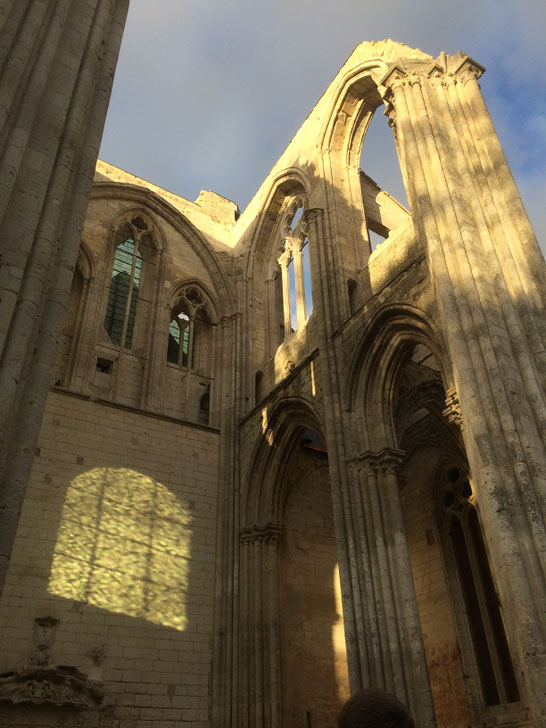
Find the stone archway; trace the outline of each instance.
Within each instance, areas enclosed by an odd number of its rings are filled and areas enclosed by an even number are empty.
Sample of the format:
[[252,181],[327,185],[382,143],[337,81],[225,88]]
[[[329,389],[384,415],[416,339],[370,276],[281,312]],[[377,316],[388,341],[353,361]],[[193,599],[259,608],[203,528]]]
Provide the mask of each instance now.
[[319,728],[333,724],[340,707],[349,694],[347,663],[337,560],[337,547],[330,489],[327,454],[318,418],[302,400],[287,400],[273,409],[256,452],[245,498],[245,512],[240,537],[241,586],[240,591],[240,724],[293,728],[301,725]]

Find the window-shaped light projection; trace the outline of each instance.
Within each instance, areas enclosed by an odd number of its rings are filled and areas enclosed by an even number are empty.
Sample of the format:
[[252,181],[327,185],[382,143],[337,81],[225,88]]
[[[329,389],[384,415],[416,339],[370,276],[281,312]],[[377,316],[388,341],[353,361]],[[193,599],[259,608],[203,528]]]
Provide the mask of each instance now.
[[198,370],[205,374],[209,374],[212,363],[212,342],[214,325],[210,305],[201,289],[193,284],[189,284],[181,290],[171,311],[167,349],[167,361],[181,367]]
[[110,282],[109,292],[104,321],[104,327],[112,343],[117,346],[127,349],[133,348],[135,325],[138,316],[139,300],[141,296],[143,265],[146,259],[150,264],[155,250],[152,233],[148,229],[147,223],[140,216],[136,216],[129,222],[124,223],[118,230],[116,236],[118,243],[116,247]]
[[127,468],[95,468],[76,477],[69,485],[63,508],[52,564],[48,591],[58,596],[90,604],[100,608],[180,630],[186,627],[186,598],[190,566],[191,518],[184,506],[167,487],[145,475]]
[[439,494],[439,507],[445,533],[448,539],[456,566],[464,602],[484,699],[486,705],[496,705],[517,702],[520,698],[513,665],[509,650],[500,610],[500,606],[492,576],[477,513],[473,503],[472,487],[468,479],[458,467],[451,467],[446,471]]
[[289,206],[282,225],[282,241],[280,255],[278,262],[280,268],[282,289],[282,303],[284,324],[282,328],[285,337],[291,333],[303,327],[312,311],[311,272],[306,224],[303,218],[303,200],[297,199]]

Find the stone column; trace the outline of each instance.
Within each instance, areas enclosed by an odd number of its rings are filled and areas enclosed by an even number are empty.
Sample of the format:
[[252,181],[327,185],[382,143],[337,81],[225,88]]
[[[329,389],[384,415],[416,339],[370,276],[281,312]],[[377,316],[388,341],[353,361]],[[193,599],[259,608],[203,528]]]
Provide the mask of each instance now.
[[362,684],[382,687],[392,692],[409,706],[419,726],[435,726],[435,719],[423,641],[404,525],[400,508],[398,477],[397,472],[404,458],[404,452],[387,448],[377,452],[365,452],[353,462],[353,509],[362,509],[361,526],[354,536],[360,541],[359,558],[357,565],[367,620],[366,629],[361,638],[360,653],[367,656],[369,674]]
[[241,546],[240,619],[239,635],[240,639],[239,706],[239,728],[282,728],[281,701],[280,613],[279,574],[279,550],[283,529],[280,525],[268,523],[263,526],[242,529],[240,535]]
[[370,671],[367,654],[362,652],[362,646],[366,644],[364,634],[368,626],[365,601],[361,587],[367,577],[358,567],[367,547],[355,534],[364,534],[361,520],[363,511],[353,506],[353,495],[349,481],[345,454],[346,434],[344,430],[336,353],[331,336],[334,327],[332,319],[332,290],[322,271],[329,271],[328,242],[325,235],[325,211],[320,208],[309,208],[303,214],[303,221],[308,229],[310,252],[312,286],[316,319],[319,323],[318,332],[322,376],[321,381],[324,411],[331,413],[324,421],[326,441],[328,446],[330,479],[334,522],[339,558],[339,564],[350,686],[352,693],[368,683]]
[[128,6],[128,0],[90,0],[83,5],[77,0],[23,0],[2,11],[3,21],[0,37],[0,236],[2,263],[0,271],[0,438],[0,585],[4,581],[39,430],[58,342],[66,312],[69,293],[84,218]]
[[[452,372],[452,387],[459,399],[464,426],[463,437],[475,485],[482,524],[500,596],[508,638],[521,675],[523,692],[537,726],[546,725],[540,695],[546,680],[546,644],[542,616],[546,611],[546,549],[544,485],[546,478],[546,449],[542,435],[546,428],[546,398],[543,379],[544,366],[545,319],[540,310],[540,282],[545,280],[545,270],[514,184],[476,83],[484,69],[471,59],[460,54],[452,57],[441,55],[433,65],[421,62],[391,69],[383,81],[388,109],[396,129],[400,152],[408,172],[408,194],[414,217],[425,246],[439,313],[438,327],[444,331]],[[530,272],[526,258],[536,270]]]
[[163,283],[165,276],[165,250],[162,248],[157,251],[157,273],[152,308],[150,312],[149,326],[147,332],[145,368],[141,399],[141,408],[159,411],[161,407],[161,396],[163,388],[167,355],[165,341],[170,319],[166,330],[163,330],[164,323],[163,308],[161,298]]
[[285,330],[284,334],[285,338],[290,335],[292,327],[291,326],[290,286],[289,279],[288,267],[291,257],[291,251],[288,247],[283,253],[278,260],[281,269],[283,298],[284,326]]
[[303,267],[302,242],[303,241],[297,240],[293,246],[294,273],[295,275],[295,290],[298,328],[300,329],[304,326],[306,319],[306,310],[305,289]]

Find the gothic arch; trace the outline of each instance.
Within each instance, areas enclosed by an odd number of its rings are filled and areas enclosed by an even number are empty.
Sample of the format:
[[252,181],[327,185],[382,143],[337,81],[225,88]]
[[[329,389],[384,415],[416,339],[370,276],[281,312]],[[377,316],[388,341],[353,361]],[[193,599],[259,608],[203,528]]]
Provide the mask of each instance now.
[[81,240],[77,258],[76,265],[79,266],[81,272],[84,279],[89,280],[93,279],[95,275],[96,269],[94,258],[88,246],[83,239]]
[[246,252],[245,277],[249,278],[256,274],[256,271],[262,271],[269,255],[273,252],[270,250],[272,235],[278,220],[278,214],[286,197],[300,195],[308,200],[310,192],[310,184],[306,175],[299,167],[291,167],[282,170],[271,179],[268,192],[259,214],[259,219],[253,232]]
[[243,496],[242,527],[250,527],[272,523],[281,525],[283,520],[283,506],[287,495],[283,489],[284,479],[283,475],[288,453],[297,441],[297,433],[307,428],[314,430],[322,437],[324,432],[320,417],[312,405],[302,397],[289,397],[278,402],[269,410],[264,409],[262,416],[262,430],[255,447],[247,480],[247,485]]
[[226,274],[212,246],[200,231],[179,211],[153,191],[133,185],[108,182],[95,182],[91,194],[91,199],[123,199],[154,214],[160,220],[166,220],[188,243],[201,260],[211,276],[217,296],[220,317],[226,315],[231,315],[235,309],[235,296]]
[[179,281],[173,288],[169,295],[168,308],[172,308],[180,297],[185,289],[191,286],[194,286],[198,289],[205,295],[206,301],[210,308],[215,324],[218,320],[218,305],[213,294],[212,294],[210,290],[202,281],[195,278],[189,278],[182,281]]
[[[305,398],[288,396],[274,403],[270,410],[262,410],[262,431],[255,446],[242,503],[240,538],[239,644],[241,664],[237,693],[241,713],[271,726],[300,725],[313,714],[321,717],[326,705],[332,717],[348,694],[347,660],[337,565],[338,555],[326,454],[322,447],[311,446],[306,438],[310,429],[322,439],[323,428],[319,414]],[[309,560],[313,561],[312,574],[316,580],[311,588],[300,576],[309,565]],[[317,649],[321,663],[320,670],[309,658]],[[317,513],[322,526],[317,532]]]
[[393,394],[398,372],[403,361],[406,344],[422,344],[431,351],[441,368],[442,380],[446,388],[450,378],[441,337],[433,322],[423,311],[407,305],[392,305],[383,308],[372,320],[364,332],[356,348],[350,368],[345,395],[345,407],[352,413],[355,426],[354,435],[358,440],[361,449],[372,451],[386,447],[397,447],[393,415]]
[[412,49],[404,44],[388,40],[376,43],[377,56],[368,58],[349,68],[340,76],[337,92],[328,111],[319,146],[324,151],[344,152],[344,164],[354,166],[358,169],[363,140],[372,114],[382,102],[382,81],[390,70],[395,66],[404,65],[408,62],[425,62],[431,65],[431,58],[417,49]]

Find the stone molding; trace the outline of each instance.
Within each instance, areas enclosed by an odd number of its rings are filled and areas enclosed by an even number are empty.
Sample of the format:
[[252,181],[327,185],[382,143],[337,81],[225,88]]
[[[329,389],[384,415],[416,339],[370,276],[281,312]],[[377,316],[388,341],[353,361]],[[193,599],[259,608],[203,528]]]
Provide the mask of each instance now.
[[397,475],[401,469],[406,457],[405,451],[392,448],[384,448],[378,452],[365,451],[351,461],[366,475],[381,473],[384,475],[389,474],[393,474]]
[[242,545],[267,544],[273,543],[277,545],[281,543],[284,532],[284,528],[281,524],[268,523],[262,526],[256,525],[252,527],[247,527],[240,530],[240,541]]
[[391,127],[396,127],[396,114],[394,92],[398,88],[420,84],[425,81],[434,86],[440,85],[445,87],[459,84],[463,85],[472,80],[477,81],[485,71],[484,67],[469,56],[459,52],[452,56],[443,53],[430,64],[420,62],[412,64],[393,64],[383,78],[378,86],[378,90],[385,104],[385,115],[388,119]]
[[308,224],[314,222],[318,223],[322,218],[324,211],[322,208],[310,208],[305,210],[302,217],[304,222]]
[[60,666],[58,667],[32,667],[16,672],[6,673],[0,676],[0,704],[5,703],[13,705],[26,704],[44,706],[76,708],[80,709],[101,707],[104,699],[103,683],[90,681],[86,675],[78,671],[75,667]]
[[459,399],[457,391],[455,387],[452,387],[447,390],[445,402],[446,406],[442,411],[442,413],[450,423],[456,426],[462,431],[463,427],[463,421]]

